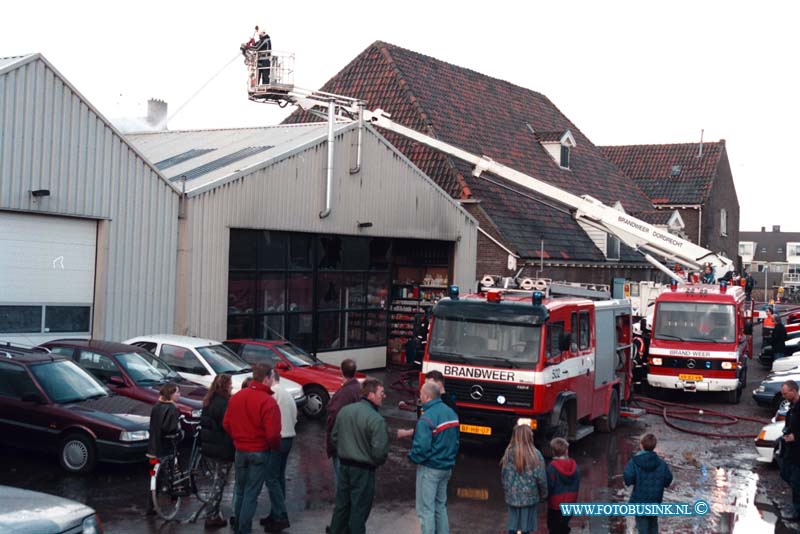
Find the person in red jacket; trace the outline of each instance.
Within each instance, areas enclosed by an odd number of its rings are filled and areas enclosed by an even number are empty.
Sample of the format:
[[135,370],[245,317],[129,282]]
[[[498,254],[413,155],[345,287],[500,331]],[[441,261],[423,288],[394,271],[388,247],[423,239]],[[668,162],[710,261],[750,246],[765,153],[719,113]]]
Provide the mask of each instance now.
[[231,436],[236,450],[235,454],[234,523],[234,533],[239,534],[250,534],[252,526],[252,519],[256,512],[257,500],[265,481],[268,451],[280,451],[281,439],[281,417],[277,402],[273,399],[271,390],[267,385],[272,369],[269,365],[255,364],[253,368],[253,379],[247,388],[241,390],[230,398],[223,422],[224,429]]
[[548,510],[547,517],[548,531],[552,534],[568,534],[571,530],[569,526],[570,516],[564,516],[560,509],[560,503],[576,503],[579,489],[579,473],[575,460],[568,457],[568,442],[562,438],[553,438],[550,443],[553,454],[553,460],[547,468],[548,498]]

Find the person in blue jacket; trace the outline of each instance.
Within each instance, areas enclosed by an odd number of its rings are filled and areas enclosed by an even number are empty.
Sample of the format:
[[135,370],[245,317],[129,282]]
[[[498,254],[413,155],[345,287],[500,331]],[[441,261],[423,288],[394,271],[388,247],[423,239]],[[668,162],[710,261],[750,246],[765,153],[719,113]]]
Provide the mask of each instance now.
[[449,534],[449,524],[447,510],[447,486],[459,448],[459,421],[454,411],[442,402],[440,390],[435,383],[427,382],[421,387],[420,398],[422,405],[422,415],[416,425],[411,450],[408,456],[413,463],[417,464],[416,485],[416,509],[421,525],[421,534]]
[[[664,490],[672,484],[673,476],[669,467],[664,460],[654,452],[657,442],[655,435],[648,433],[643,436],[640,441],[641,450],[632,457],[624,469],[624,482],[626,486],[634,485],[629,503],[662,503]],[[637,516],[635,519],[638,532],[642,534],[658,533],[657,516]]]

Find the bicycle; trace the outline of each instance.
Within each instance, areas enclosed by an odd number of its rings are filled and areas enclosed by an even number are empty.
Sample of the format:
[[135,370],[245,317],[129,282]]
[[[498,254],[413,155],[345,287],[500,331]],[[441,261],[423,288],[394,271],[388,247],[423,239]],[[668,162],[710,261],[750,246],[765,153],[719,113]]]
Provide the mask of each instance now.
[[182,416],[180,421],[193,427],[193,441],[188,464],[185,470],[181,467],[180,456],[177,445],[177,440],[173,440],[173,452],[163,457],[150,459],[151,468],[150,473],[150,489],[152,502],[157,515],[166,521],[171,521],[176,517],[180,508],[182,498],[194,494],[202,504],[199,510],[193,514],[189,521],[194,522],[206,508],[216,482],[217,472],[208,463],[202,454],[200,438],[201,426],[199,422],[186,421]]

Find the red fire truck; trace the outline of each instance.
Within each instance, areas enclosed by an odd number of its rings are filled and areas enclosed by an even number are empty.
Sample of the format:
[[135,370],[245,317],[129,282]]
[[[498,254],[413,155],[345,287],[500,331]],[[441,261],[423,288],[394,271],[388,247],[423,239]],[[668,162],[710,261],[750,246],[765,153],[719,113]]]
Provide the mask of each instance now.
[[[490,435],[510,428],[517,417],[529,417],[540,426],[575,439],[592,430],[589,422],[597,421],[599,427],[615,427],[620,403],[629,394],[630,353],[616,348],[630,343],[630,303],[548,300],[538,304],[520,297],[505,298],[501,292],[499,302],[482,295],[442,301],[435,309],[424,369],[440,369],[450,380],[460,380],[455,387],[464,410],[465,434]],[[383,110],[368,111],[359,99],[294,87],[291,71],[275,68],[280,54],[271,52],[273,64],[268,84],[249,88],[250,99],[280,105],[295,105],[328,119],[328,146],[335,143],[334,127],[337,118],[348,117],[359,122],[359,138],[355,169],[361,168],[361,133],[369,124],[398,134],[471,164],[475,178],[490,173],[569,208],[581,225],[616,236],[672,280],[685,280],[688,272],[711,268],[711,278],[732,274],[734,262],[721,253],[716,253],[586,195],[579,196],[483,156],[476,155],[392,121]],[[669,343],[666,330],[652,347],[666,347],[666,356],[679,357],[682,350],[697,366],[693,351],[711,354],[710,345],[690,337]],[[749,346],[745,324],[749,324],[745,315],[740,315],[738,300],[735,306],[736,341],[714,343],[731,349],[719,352],[739,354],[743,345]],[[711,375],[701,371],[682,373],[670,387],[712,387]],[[738,365],[731,379],[743,383],[738,357],[708,356],[701,365],[720,363],[720,371],[730,372],[727,361]],[[687,309],[692,310],[691,300],[703,312],[711,289],[685,289]],[[329,215],[334,151],[329,148],[326,203],[320,217]],[[571,341],[558,341],[550,331],[560,327]],[[740,288],[730,290],[727,298],[745,298]],[[521,348],[529,343],[539,344],[538,353]],[[617,312],[627,318],[624,329],[617,324]],[[675,262],[681,269],[671,270],[663,261]],[[714,387],[722,387],[722,378],[715,377]],[[664,301],[664,317],[672,305]],[[714,313],[729,313],[725,307]]]
[[622,403],[629,399],[631,382],[631,312],[628,300],[593,301],[583,298],[545,298],[542,292],[492,290],[462,297],[453,289],[450,297],[440,300],[433,310],[428,344],[425,352],[422,373],[437,369],[445,376],[447,390],[455,395],[463,435],[479,438],[488,437],[507,438],[518,419],[528,419],[541,438],[560,436],[573,440],[579,439],[596,429],[608,432],[617,427]]
[[752,300],[746,300],[744,289],[738,286],[728,287],[724,281],[718,285],[698,284],[680,285],[676,283],[660,293],[656,299],[652,334],[649,351],[647,382],[651,388],[691,391],[721,391],[726,393],[728,402],[739,403],[746,381],[748,359],[752,358]]

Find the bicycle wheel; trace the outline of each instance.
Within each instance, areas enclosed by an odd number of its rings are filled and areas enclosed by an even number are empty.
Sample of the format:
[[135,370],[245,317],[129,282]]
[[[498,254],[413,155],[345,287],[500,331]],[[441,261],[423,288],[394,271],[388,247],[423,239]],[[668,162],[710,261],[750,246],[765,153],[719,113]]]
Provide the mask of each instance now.
[[151,496],[154,508],[159,517],[168,521],[175,518],[180,507],[181,500],[181,496],[176,496],[173,490],[173,475],[176,468],[174,458],[166,458],[165,462],[161,462],[153,466],[153,475],[151,475],[150,484]]
[[216,466],[199,452],[190,470],[191,484],[192,490],[202,503],[207,503],[212,495],[217,475],[218,477]]

